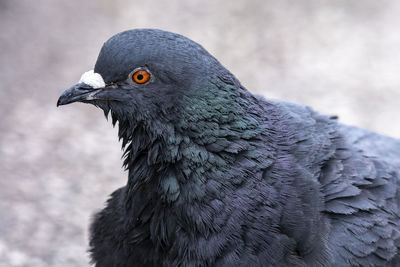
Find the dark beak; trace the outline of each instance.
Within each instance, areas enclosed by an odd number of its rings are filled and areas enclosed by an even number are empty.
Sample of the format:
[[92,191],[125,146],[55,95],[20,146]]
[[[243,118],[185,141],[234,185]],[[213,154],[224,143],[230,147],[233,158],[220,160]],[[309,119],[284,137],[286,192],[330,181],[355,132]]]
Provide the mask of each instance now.
[[61,105],[66,105],[75,102],[83,102],[95,99],[95,95],[99,92],[99,89],[94,89],[90,86],[84,83],[78,83],[64,91],[57,101],[57,107]]

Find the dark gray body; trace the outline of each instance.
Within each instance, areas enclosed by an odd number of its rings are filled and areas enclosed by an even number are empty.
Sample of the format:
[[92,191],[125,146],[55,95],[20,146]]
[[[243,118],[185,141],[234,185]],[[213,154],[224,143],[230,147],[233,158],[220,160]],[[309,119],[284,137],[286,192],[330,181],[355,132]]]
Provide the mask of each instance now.
[[[335,176],[330,176],[331,186],[337,192],[332,200],[327,201],[327,209],[332,220],[332,227],[330,240],[335,260],[338,266],[344,266],[349,258],[352,265],[371,266],[400,266],[400,240],[399,235],[400,225],[399,221],[400,215],[400,194],[399,190],[400,182],[400,141],[358,128],[340,125],[339,130],[346,139],[349,147],[353,147],[353,156],[344,161],[352,171],[344,170],[342,176],[345,183],[351,183],[360,190],[358,194],[352,194],[347,198],[342,198],[337,186],[333,180]],[[348,206],[350,215],[340,215],[340,206]],[[341,163],[336,163],[336,169]],[[338,247],[343,248],[338,251]]]
[[[318,114],[308,107],[284,102],[266,100],[249,93],[231,73],[199,45],[182,36],[162,31],[145,29],[128,31],[116,35],[105,43],[93,71],[104,78],[105,88],[91,88],[86,84],[77,84],[66,91],[58,100],[59,105],[80,101],[98,106],[118,124],[120,138],[125,149],[125,166],[129,171],[127,185],[112,194],[105,209],[95,215],[91,228],[90,253],[96,267],[168,266],[400,266],[399,250],[400,246],[400,141],[356,128],[342,125],[332,118]],[[143,85],[133,83],[129,74],[138,67],[151,71],[152,79]]]
[[[179,199],[171,205],[147,206],[139,212],[140,221],[127,232],[120,229],[126,227],[122,219],[119,226],[113,219],[127,216],[115,212],[127,189],[123,188],[116,192],[107,209],[98,215],[92,230],[92,246],[110,234],[114,239],[118,234],[125,237],[124,243],[115,238],[115,244],[103,241],[106,246],[93,247],[94,257],[100,260],[97,266],[109,266],[117,258],[126,259],[130,254],[133,259],[126,264],[116,266],[328,266],[397,266],[400,262],[398,251],[400,247],[400,197],[399,193],[400,141],[357,128],[342,125],[305,107],[291,104],[266,101],[259,104],[268,106],[270,116],[280,116],[275,122],[274,136],[270,136],[277,148],[272,158],[264,157],[263,153],[247,157],[235,162],[235,166],[249,166],[250,170],[235,181],[207,190],[213,176],[203,178],[207,181],[202,198],[189,204]],[[107,218],[113,220],[107,234],[100,227]],[[180,190],[192,190],[197,187],[188,181]],[[254,143],[265,142],[272,142],[264,136]],[[259,162],[269,162],[263,167]]]

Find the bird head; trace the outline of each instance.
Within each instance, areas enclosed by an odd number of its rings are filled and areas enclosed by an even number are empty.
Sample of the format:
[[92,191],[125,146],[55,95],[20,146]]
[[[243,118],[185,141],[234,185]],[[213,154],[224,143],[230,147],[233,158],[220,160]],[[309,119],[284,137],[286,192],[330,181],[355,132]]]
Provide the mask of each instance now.
[[103,45],[93,70],[84,73],[78,83],[66,90],[59,98],[57,106],[78,102],[89,103],[102,108],[107,115],[111,111],[114,120],[126,120],[149,123],[151,121],[173,121],[188,104],[187,100],[209,93],[211,83],[219,76],[223,76],[226,71],[217,60],[208,53],[203,47],[183,36],[165,31],[149,29],[137,29],[122,32],[112,37]]

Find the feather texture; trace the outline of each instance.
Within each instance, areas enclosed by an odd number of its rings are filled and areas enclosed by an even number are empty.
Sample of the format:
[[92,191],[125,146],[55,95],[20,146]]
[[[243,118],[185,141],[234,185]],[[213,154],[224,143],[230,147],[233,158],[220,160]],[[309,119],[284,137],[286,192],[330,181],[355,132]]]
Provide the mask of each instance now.
[[[339,124],[335,118],[318,114],[310,108],[295,104],[268,100],[253,95],[242,86],[237,79],[199,45],[182,36],[157,30],[133,30],[118,34],[104,44],[94,70],[102,76],[107,85],[97,93],[95,100],[87,101],[103,109],[106,116],[111,115],[113,125],[118,125],[124,151],[124,166],[129,171],[127,184],[112,194],[105,209],[94,215],[90,238],[90,254],[96,267],[162,266],[400,266],[400,141],[352,127]],[[149,84],[141,86],[126,81],[131,70],[143,66],[147,67],[154,76]]]

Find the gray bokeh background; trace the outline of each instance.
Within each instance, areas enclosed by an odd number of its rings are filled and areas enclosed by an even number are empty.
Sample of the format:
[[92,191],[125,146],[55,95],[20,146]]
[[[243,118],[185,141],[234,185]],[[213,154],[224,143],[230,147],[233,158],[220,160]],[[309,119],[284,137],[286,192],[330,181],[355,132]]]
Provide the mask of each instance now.
[[40,0],[0,0],[0,266],[88,266],[87,245],[87,230],[91,214],[102,207],[107,195],[126,182],[126,174],[121,169],[121,152],[114,128],[105,121],[102,112],[89,105],[77,104],[56,109],[56,100],[63,90],[77,81],[83,72],[92,69],[101,45],[114,34],[126,29],[142,27],[160,28],[183,34],[200,43],[233,72],[250,91],[270,97],[297,102],[312,106],[322,113],[339,115],[340,121],[369,129],[399,138],[400,60],[400,1],[312,0],[291,1],[255,0],[226,1],[218,0],[186,1],[181,0],[159,1],[98,0],[84,1]]

